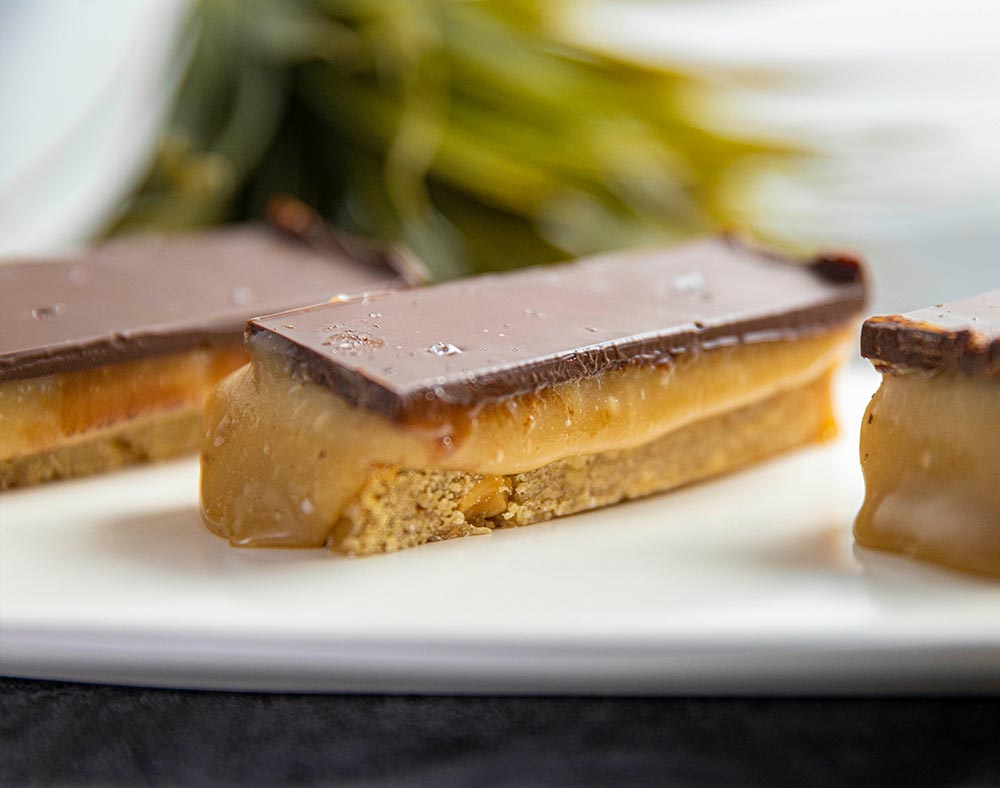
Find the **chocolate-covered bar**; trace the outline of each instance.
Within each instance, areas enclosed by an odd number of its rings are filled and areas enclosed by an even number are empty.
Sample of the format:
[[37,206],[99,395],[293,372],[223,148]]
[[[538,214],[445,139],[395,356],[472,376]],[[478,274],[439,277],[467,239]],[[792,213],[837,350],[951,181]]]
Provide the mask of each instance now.
[[248,318],[368,289],[400,286],[389,255],[352,256],[332,243],[332,237],[306,239],[265,225],[249,225],[192,235],[136,238],[110,242],[73,258],[14,262],[0,265],[0,489],[52,479],[94,473],[136,461],[161,458],[196,449],[200,441],[201,410],[206,392],[222,377],[248,360],[242,348],[242,331]]
[[863,324],[861,351],[882,374],[882,384],[869,405],[861,425],[861,461],[866,483],[866,497],[855,523],[856,542],[866,547],[895,552],[969,571],[1000,576],[1000,289],[974,297],[899,315],[872,317]]
[[859,264],[848,256],[831,256],[800,263],[721,238],[676,248],[638,251],[395,293],[379,294],[252,320],[246,336],[252,365],[223,382],[206,403],[206,431],[202,454],[202,512],[207,526],[236,545],[327,546],[342,553],[369,554],[534,522],[664,490],[733,469],[793,446],[829,437],[834,430],[828,382],[865,295]]

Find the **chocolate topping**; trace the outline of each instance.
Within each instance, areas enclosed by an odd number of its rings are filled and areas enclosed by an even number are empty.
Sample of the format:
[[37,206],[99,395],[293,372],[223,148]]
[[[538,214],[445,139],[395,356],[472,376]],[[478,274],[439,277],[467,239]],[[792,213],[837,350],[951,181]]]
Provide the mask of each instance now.
[[898,315],[871,317],[864,323],[861,338],[861,354],[880,367],[897,366],[928,370],[954,371],[988,377],[1000,377],[1000,289],[980,295]]
[[373,257],[362,262],[334,248],[320,248],[266,226],[248,225],[193,235],[131,238],[110,242],[75,258],[18,262],[0,265],[0,381],[27,378],[125,361],[147,355],[240,341],[246,321],[251,317],[327,300],[339,294],[402,286],[386,258]]
[[598,257],[574,263],[476,278],[412,291],[370,295],[250,321],[247,342],[268,344],[291,357],[300,376],[331,388],[350,403],[401,420],[427,409],[428,404],[471,405],[530,392],[550,385],[634,364],[664,364],[681,354],[742,343],[789,339],[842,324],[856,315],[863,305],[865,290],[859,261],[842,254],[799,263],[728,240],[712,239],[669,250],[642,250]]

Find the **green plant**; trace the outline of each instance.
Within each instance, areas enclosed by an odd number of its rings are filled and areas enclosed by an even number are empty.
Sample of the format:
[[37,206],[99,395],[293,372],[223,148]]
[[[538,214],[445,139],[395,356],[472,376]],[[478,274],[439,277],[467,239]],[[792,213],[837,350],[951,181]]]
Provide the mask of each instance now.
[[259,214],[269,194],[287,192],[304,199],[341,227],[409,245],[440,279],[555,260],[627,245],[678,238],[733,223],[731,177],[784,152],[710,132],[699,122],[696,98],[707,88],[692,75],[637,65],[586,49],[562,36],[560,22],[566,4],[515,0],[204,0],[195,6],[186,42],[187,71],[150,175],[117,220],[113,231],[187,228]]

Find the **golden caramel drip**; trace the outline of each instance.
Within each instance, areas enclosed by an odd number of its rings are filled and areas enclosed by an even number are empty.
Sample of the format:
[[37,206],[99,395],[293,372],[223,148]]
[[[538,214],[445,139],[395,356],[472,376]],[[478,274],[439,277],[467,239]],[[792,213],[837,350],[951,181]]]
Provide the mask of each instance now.
[[934,373],[896,369],[884,373],[881,386],[868,407],[862,425],[860,450],[867,495],[855,523],[855,536],[859,545],[901,554],[976,573],[1000,576],[1000,386],[994,381],[952,373]]

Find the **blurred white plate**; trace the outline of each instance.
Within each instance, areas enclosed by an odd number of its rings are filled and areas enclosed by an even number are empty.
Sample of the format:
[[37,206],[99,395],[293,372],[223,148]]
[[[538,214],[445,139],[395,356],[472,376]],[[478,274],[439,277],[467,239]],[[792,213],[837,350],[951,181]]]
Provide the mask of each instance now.
[[0,656],[7,675],[170,686],[279,690],[595,693],[757,693],[1000,690],[1000,585],[851,549],[850,524],[863,490],[856,458],[856,426],[875,379],[855,369],[842,382],[843,439],[790,455],[717,482],[529,528],[433,545],[383,557],[349,560],[314,551],[235,550],[203,529],[198,520],[194,460],[0,495]]
[[30,0],[6,0],[0,6],[0,112],[6,121],[0,128],[0,255],[11,256],[57,252],[74,246],[101,230],[147,170],[175,83],[184,75],[177,38],[190,0],[90,0],[85,3],[41,3]]

